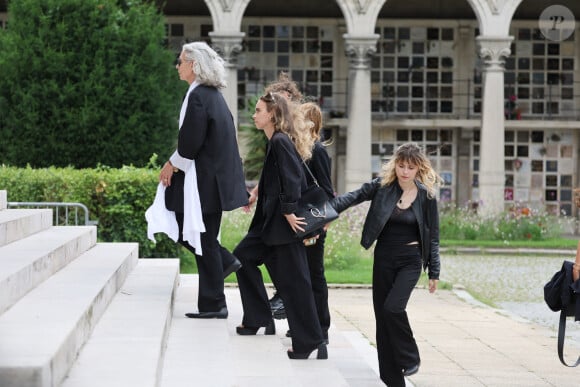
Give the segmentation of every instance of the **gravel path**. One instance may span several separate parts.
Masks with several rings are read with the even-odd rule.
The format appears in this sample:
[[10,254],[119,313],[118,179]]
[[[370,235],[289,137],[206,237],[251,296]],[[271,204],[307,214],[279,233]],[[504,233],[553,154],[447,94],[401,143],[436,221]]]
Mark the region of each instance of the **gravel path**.
[[[543,297],[543,287],[560,268],[564,259],[574,261],[574,256],[560,256],[549,257],[527,256],[485,255],[443,255],[441,259],[442,263],[441,280],[451,283],[455,286],[462,284],[472,296],[481,301],[507,311],[527,320],[546,326],[557,332],[559,313],[552,312],[545,303]],[[576,344],[580,344],[580,323],[572,323],[569,317],[566,333]]]

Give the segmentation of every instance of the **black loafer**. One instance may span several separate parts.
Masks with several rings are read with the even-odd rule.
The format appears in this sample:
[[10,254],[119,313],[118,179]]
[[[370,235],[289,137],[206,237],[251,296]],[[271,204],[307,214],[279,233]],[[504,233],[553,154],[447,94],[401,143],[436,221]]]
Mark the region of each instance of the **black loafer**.
[[417,373],[419,369],[420,363],[417,364],[403,370],[403,376],[409,376],[413,375]]
[[213,318],[218,319],[226,319],[228,316],[228,311],[226,307],[223,307],[220,311],[214,312],[206,312],[190,313],[186,313],[185,316],[189,318],[211,319]]
[[228,277],[231,274],[239,270],[242,266],[241,262],[240,261],[236,259],[235,261],[226,268],[224,270],[223,274],[223,278],[224,278]]

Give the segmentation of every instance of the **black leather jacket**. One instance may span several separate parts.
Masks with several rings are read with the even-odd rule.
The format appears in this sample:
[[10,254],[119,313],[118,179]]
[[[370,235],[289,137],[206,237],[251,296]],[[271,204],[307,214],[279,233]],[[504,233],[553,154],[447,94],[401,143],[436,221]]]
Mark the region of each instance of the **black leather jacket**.
[[[364,223],[361,240],[361,245],[366,249],[370,248],[377,239],[391,215],[403,191],[398,183],[382,186],[379,177],[369,182],[364,184],[357,190],[346,193],[330,200],[330,203],[339,213],[354,205],[371,200],[371,204]],[[429,199],[427,195],[427,189],[422,183],[416,182],[418,189],[417,198],[412,205],[412,209],[419,224],[420,240],[422,251],[423,269],[428,269],[428,275],[430,279],[439,279],[440,269],[439,242],[439,219],[436,198]]]

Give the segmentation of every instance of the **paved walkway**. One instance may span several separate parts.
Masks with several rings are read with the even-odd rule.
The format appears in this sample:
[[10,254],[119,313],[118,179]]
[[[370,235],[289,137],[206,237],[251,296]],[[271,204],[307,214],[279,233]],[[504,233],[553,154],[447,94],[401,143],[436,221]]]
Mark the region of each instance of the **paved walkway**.
[[[413,293],[407,309],[413,330],[420,349],[422,363],[419,373],[407,379],[408,387],[467,387],[478,386],[575,387],[580,385],[580,368],[568,368],[560,364],[557,353],[557,332],[552,328],[528,321],[506,311],[489,307],[475,300],[464,289],[440,290],[431,295],[426,288],[417,288]],[[370,286],[330,285],[329,298],[332,320],[329,351],[330,362],[326,363],[337,367],[335,371],[344,376],[349,387],[374,386],[382,385],[379,380],[375,344],[375,324]],[[295,382],[286,385],[278,376],[275,383],[278,387],[287,386],[321,387],[345,385],[337,382],[333,384],[331,374],[318,362],[310,361],[306,363],[295,363],[308,367],[309,372],[314,372],[319,377],[311,383],[304,380],[298,383],[295,375],[289,378]],[[241,319],[241,308],[236,284],[228,284],[228,304],[233,312],[227,323],[230,336]],[[569,339],[565,351],[566,358],[570,363],[580,356],[580,343]],[[553,251],[518,249],[510,253],[529,255],[533,253],[570,256],[571,250]],[[220,384],[219,387],[232,386],[254,386],[262,379],[241,380],[233,376],[231,383]],[[342,353],[344,348],[356,347],[357,356],[352,357],[353,351],[349,349],[348,362]],[[283,372],[288,362],[282,361],[269,368],[280,368],[276,373]],[[194,302],[193,291],[189,291],[187,308]],[[354,365],[364,361],[372,371],[365,372],[363,367]],[[283,336],[285,320],[276,323]],[[574,323],[569,318],[568,325],[571,332],[577,331],[578,326],[571,328]],[[554,323],[559,318],[559,313],[553,313]],[[263,374],[263,368],[255,371],[256,376]],[[279,343],[274,350],[280,353]],[[183,316],[181,310],[176,316]],[[506,248],[499,253],[507,253]]]
[[[570,387],[580,385],[580,369],[564,367],[558,360],[556,348],[556,333],[549,329],[509,315],[502,311],[488,307],[475,301],[466,292],[438,290],[435,294],[429,294],[428,290],[419,288],[414,291],[408,307],[409,318],[421,352],[422,363],[419,373],[411,377],[410,381],[415,387],[516,386],[545,386]],[[375,330],[371,299],[371,290],[367,288],[341,288],[331,288],[329,302],[334,323],[340,331],[358,330],[374,344]],[[580,348],[571,346],[567,352],[567,360],[572,361],[580,355]],[[559,317],[554,312],[554,320]]]

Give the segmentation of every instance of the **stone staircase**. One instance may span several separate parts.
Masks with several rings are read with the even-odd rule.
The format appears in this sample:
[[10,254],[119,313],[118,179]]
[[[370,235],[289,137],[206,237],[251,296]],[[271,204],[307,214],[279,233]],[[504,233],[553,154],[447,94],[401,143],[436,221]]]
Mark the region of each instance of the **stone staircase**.
[[372,366],[373,350],[362,336],[344,332],[332,327],[330,332],[329,361],[289,361],[285,353],[291,342],[285,335],[287,325],[285,320],[277,321],[278,335],[270,336],[242,337],[235,334],[235,327],[242,319],[242,308],[237,287],[226,288],[230,317],[226,320],[193,320],[184,317],[184,312],[196,310],[197,275],[179,275],[179,259],[139,259],[137,243],[98,243],[96,226],[53,226],[51,210],[39,209],[7,209],[7,192],[0,190],[0,386],[5,387],[110,387],[261,386],[356,386],[382,386]]

